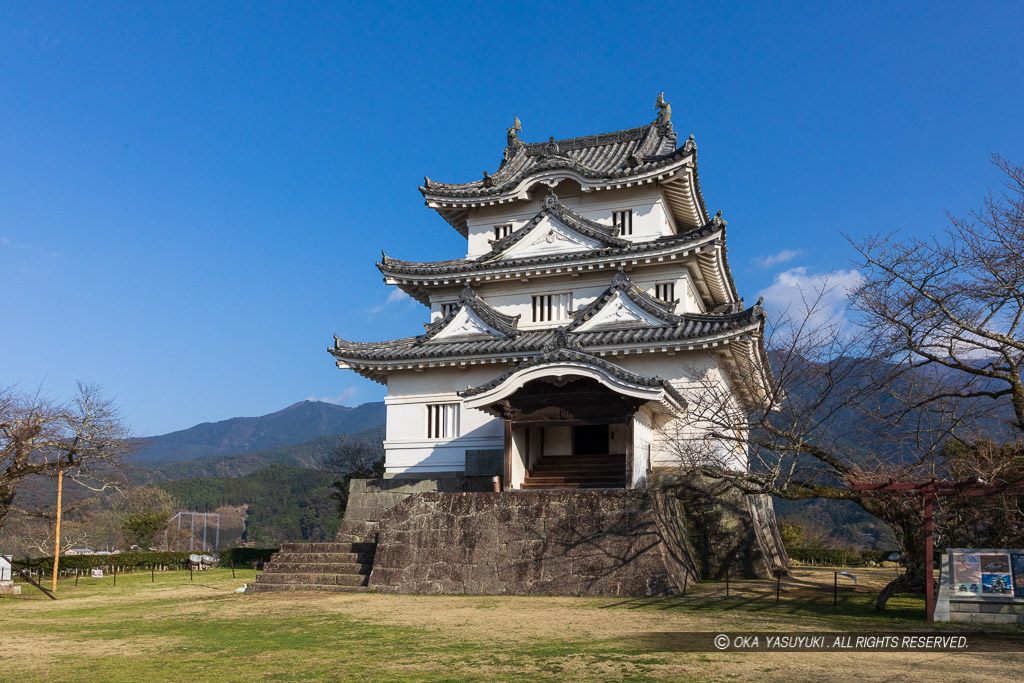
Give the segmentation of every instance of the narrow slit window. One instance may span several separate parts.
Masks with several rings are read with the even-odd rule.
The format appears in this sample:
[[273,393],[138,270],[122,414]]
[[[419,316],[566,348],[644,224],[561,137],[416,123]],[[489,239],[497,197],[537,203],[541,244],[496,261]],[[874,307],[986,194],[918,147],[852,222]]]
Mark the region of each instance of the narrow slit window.
[[613,211],[613,224],[615,227],[619,236],[628,236],[633,234],[632,215],[632,210],[625,210],[623,211]]
[[539,295],[532,296],[532,322],[564,321],[569,319],[571,311],[571,292]]
[[655,285],[655,297],[663,301],[670,302],[675,301],[674,282],[668,282],[666,283],[659,283]]
[[500,240],[510,235],[512,231],[512,224],[503,224],[499,225],[495,225],[494,230],[495,240]]
[[457,302],[448,302],[441,304],[441,311],[442,317],[446,316],[455,310],[457,306]]
[[427,404],[427,439],[439,439],[454,438],[459,435],[459,404],[455,403]]

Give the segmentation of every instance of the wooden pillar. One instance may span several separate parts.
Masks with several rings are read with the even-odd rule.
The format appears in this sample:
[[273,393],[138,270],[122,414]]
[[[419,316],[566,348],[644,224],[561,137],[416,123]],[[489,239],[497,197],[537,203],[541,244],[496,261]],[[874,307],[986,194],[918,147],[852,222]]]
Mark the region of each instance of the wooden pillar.
[[510,490],[511,470],[512,438],[512,424],[510,420],[504,420],[504,444],[503,467],[503,481],[502,486],[504,492]]
[[633,425],[633,416],[629,416],[626,422],[626,432],[625,436],[626,444],[625,475],[625,489],[633,489],[634,454],[633,437],[634,430]]
[[62,504],[62,489],[63,469],[58,469],[58,483],[56,513],[55,545],[54,556],[52,584],[52,591],[56,593],[57,587],[57,580],[59,565]]

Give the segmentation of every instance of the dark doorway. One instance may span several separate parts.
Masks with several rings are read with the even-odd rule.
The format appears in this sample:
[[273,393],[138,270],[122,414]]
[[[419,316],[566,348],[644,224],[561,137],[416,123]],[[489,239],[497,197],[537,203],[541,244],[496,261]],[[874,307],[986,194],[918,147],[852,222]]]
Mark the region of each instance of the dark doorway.
[[609,453],[609,425],[584,425],[573,427],[573,455],[605,455]]

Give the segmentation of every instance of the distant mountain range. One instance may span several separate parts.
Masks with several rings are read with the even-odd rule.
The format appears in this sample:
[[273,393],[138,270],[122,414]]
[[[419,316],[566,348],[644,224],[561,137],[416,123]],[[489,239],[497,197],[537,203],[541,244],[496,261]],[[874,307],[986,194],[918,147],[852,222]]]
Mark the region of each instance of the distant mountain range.
[[217,477],[224,478],[245,477],[274,465],[305,469],[318,469],[324,466],[340,440],[350,436],[382,441],[384,437],[384,426],[380,425],[371,429],[349,435],[331,435],[296,444],[259,451],[227,455],[210,455],[195,459],[161,463],[137,462],[129,468],[129,476],[137,483],[144,484],[170,480]]
[[[145,439],[145,446],[132,456],[131,462],[137,469],[221,456],[235,456],[297,445],[327,437],[366,431],[382,426],[385,421],[385,406],[383,402],[366,403],[356,407],[348,407],[317,401],[303,401],[273,413],[258,417],[241,417],[210,423],[203,423],[190,428]],[[306,467],[315,466],[312,461],[304,463],[286,463]]]

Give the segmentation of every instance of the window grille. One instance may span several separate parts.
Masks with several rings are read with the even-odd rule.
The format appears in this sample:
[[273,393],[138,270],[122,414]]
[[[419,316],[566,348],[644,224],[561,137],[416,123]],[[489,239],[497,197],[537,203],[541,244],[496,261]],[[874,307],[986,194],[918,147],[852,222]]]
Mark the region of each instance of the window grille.
[[632,217],[632,210],[625,210],[623,211],[614,211],[612,216],[613,220],[613,225],[616,227],[618,236],[627,236],[633,234]]
[[444,403],[440,404],[427,404],[427,439],[440,439],[453,438],[459,436],[459,403]]
[[446,303],[441,303],[441,311],[442,317],[446,316],[457,308],[457,302],[450,302]]
[[674,287],[674,282],[669,282],[667,283],[660,283],[655,285],[655,297],[666,302],[671,302],[675,300]]
[[495,225],[494,228],[495,240],[499,240],[504,238],[510,235],[512,231],[512,224],[503,224],[501,225]]
[[564,321],[569,319],[571,307],[571,292],[540,295],[532,296],[532,322]]

